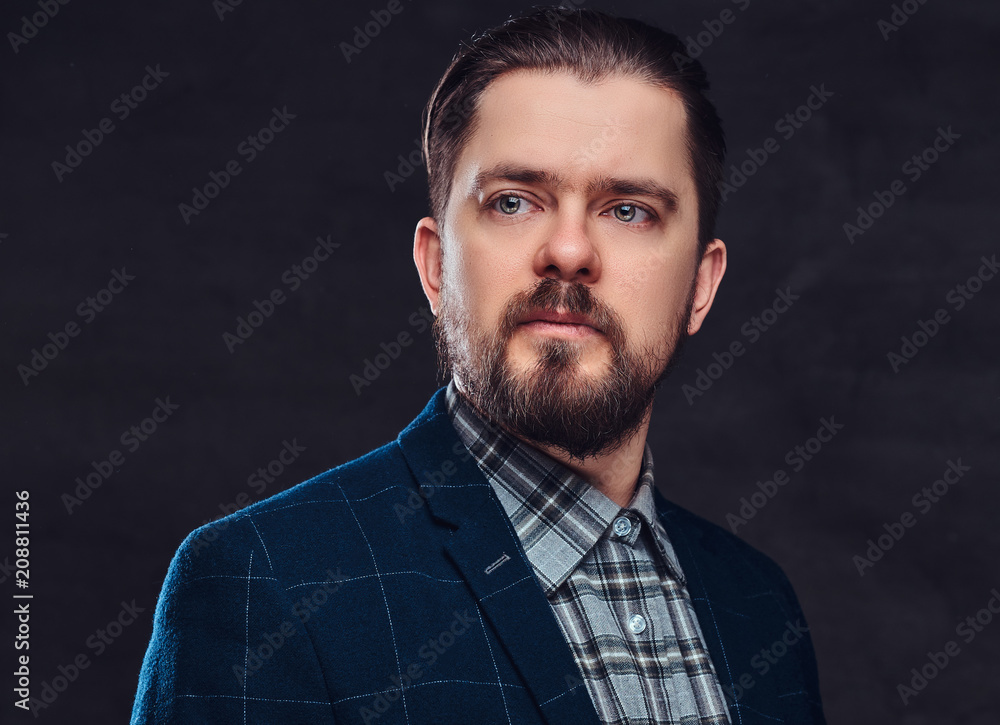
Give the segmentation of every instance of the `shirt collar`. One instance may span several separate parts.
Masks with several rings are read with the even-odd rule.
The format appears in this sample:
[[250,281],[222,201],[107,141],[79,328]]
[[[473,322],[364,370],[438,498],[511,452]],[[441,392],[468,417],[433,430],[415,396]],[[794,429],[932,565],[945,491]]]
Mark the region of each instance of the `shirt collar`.
[[621,515],[628,515],[634,525],[626,541],[634,544],[642,524],[651,528],[659,552],[670,573],[684,583],[679,564],[656,512],[653,490],[653,459],[648,443],[644,446],[643,458],[635,492],[629,506],[622,508],[559,461],[513,435],[483,416],[457,389],[452,379],[446,389],[446,405],[454,427],[496,493],[546,594],[550,594],[566,580],[601,537],[611,535],[612,522]]

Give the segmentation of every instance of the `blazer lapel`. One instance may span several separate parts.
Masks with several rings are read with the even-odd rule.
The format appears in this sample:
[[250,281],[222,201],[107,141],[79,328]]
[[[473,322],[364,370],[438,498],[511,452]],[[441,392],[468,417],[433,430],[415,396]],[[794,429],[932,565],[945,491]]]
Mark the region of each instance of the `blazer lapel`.
[[399,435],[398,440],[415,480],[445,481],[426,493],[428,509],[435,518],[455,529],[444,550],[479,601],[480,608],[549,723],[561,725],[581,725],[598,722],[597,715],[567,643],[509,521],[487,481],[457,435],[446,410],[443,387],[436,392],[422,413]]
[[758,659],[762,644],[769,644],[780,631],[771,632],[769,627],[781,621],[766,605],[771,599],[762,588],[762,581],[745,559],[734,560],[732,547],[719,536],[691,524],[693,515],[668,501],[657,491],[655,495],[659,512],[686,578],[688,591],[704,637],[704,641],[725,694],[734,723],[745,722],[744,711],[777,715],[775,707],[780,705],[780,689],[785,683],[776,671],[763,676],[750,664],[754,658]]

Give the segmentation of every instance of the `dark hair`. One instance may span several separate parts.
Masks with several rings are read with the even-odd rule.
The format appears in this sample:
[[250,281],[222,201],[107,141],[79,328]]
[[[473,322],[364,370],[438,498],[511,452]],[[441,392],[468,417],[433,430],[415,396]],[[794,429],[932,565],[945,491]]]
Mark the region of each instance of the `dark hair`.
[[431,214],[442,221],[458,156],[475,129],[478,100],[490,83],[505,73],[517,70],[570,71],[586,83],[597,83],[609,75],[622,73],[678,93],[686,108],[688,147],[698,198],[698,236],[701,250],[714,236],[715,219],[720,201],[719,187],[726,147],[721,122],[713,105],[704,94],[710,88],[703,66],[689,56],[679,37],[635,19],[617,18],[598,11],[553,7],[539,8],[482,33],[461,46],[428,101],[423,118],[423,151],[428,170]]

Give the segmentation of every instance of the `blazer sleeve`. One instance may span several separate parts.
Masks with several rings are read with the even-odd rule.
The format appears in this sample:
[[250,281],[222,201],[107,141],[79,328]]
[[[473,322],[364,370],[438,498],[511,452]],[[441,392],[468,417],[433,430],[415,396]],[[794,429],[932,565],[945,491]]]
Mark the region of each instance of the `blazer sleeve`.
[[299,608],[289,597],[273,567],[267,548],[249,517],[223,520],[194,531],[180,546],[171,563],[156,606],[152,635],[141,669],[131,720],[132,725],[161,725],[232,722],[334,724],[333,711],[323,674]]

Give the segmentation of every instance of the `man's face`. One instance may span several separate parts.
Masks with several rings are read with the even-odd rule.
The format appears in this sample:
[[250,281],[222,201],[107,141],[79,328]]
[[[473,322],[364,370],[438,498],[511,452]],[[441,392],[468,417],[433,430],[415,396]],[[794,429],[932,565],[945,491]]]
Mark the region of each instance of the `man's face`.
[[437,314],[438,345],[450,364],[459,387],[486,415],[522,437],[561,448],[577,458],[610,451],[633,435],[647,419],[656,383],[662,378],[685,336],[699,327],[725,266],[724,245],[715,243],[706,287],[703,260],[697,254],[698,204],[686,143],[686,118],[682,103],[674,93],[621,75],[587,86],[568,73],[514,72],[497,78],[482,95],[475,131],[458,158],[443,226],[436,229],[441,249],[438,285],[431,258],[421,278]]

